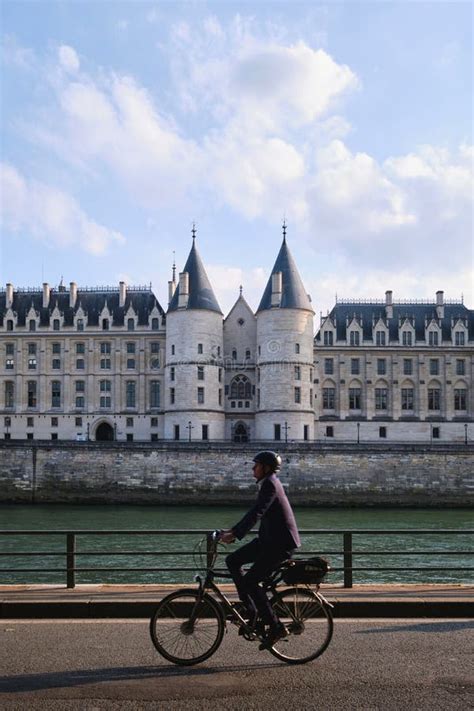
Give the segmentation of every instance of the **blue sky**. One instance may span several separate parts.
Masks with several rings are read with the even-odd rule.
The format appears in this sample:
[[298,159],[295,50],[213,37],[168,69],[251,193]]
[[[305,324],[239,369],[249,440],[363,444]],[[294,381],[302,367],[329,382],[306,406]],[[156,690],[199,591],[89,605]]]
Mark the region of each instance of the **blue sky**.
[[380,297],[390,287],[396,298],[429,298],[442,288],[447,298],[463,297],[473,309],[472,3],[466,2],[345,2],[324,4],[297,2],[27,2],[2,0],[1,99],[2,162],[0,282],[24,286],[74,281],[81,285],[150,283],[165,308],[173,254],[180,270],[191,246],[191,224],[196,221],[199,248],[224,313],[237,297],[240,283],[251,306],[256,308],[280,245],[282,218],[286,215],[288,240],[317,313],[332,307],[335,296],[357,298]]

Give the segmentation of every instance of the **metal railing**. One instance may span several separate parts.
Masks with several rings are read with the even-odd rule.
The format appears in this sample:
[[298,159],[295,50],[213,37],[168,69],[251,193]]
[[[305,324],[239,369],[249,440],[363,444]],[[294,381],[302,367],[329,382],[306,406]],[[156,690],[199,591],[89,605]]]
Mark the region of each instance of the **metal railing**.
[[[58,573],[65,578],[67,588],[75,588],[77,576],[86,573],[114,572],[125,573],[196,572],[196,566],[149,567],[81,566],[77,564],[77,558],[106,556],[110,559],[117,556],[186,557],[194,556],[194,550],[119,550],[115,548],[104,550],[78,550],[77,543],[80,537],[90,536],[94,537],[181,536],[195,537],[196,542],[210,531],[206,529],[114,530],[15,530],[0,530],[0,541],[16,536],[24,537],[64,537],[64,549],[51,551],[47,550],[32,551],[18,550],[0,551],[0,560],[10,557],[22,558],[26,557],[45,558],[53,556],[65,558],[65,566],[53,568],[45,567],[0,567],[0,581],[4,574],[45,574]],[[314,551],[299,549],[295,555],[301,557],[316,555],[333,555],[342,557],[343,565],[331,567],[332,572],[343,572],[343,586],[350,589],[353,585],[354,573],[361,572],[431,572],[435,571],[473,573],[474,566],[421,566],[416,567],[398,566],[362,566],[354,565],[354,558],[369,556],[473,556],[474,550],[448,550],[442,549],[420,550],[408,550],[354,549],[354,537],[363,536],[375,537],[379,536],[453,536],[474,534],[474,530],[458,529],[402,529],[385,530],[377,529],[302,529],[300,533],[303,539],[307,535],[330,536],[340,536],[342,545],[340,549]]]

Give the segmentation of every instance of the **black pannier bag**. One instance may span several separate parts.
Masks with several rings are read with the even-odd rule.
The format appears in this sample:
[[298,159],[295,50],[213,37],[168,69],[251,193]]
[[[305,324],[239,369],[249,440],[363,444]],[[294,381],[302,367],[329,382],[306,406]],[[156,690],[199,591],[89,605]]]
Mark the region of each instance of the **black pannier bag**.
[[289,585],[300,584],[320,584],[330,569],[328,561],[320,557],[314,557],[312,558],[303,560],[291,561],[288,567],[282,573],[282,578],[285,583]]

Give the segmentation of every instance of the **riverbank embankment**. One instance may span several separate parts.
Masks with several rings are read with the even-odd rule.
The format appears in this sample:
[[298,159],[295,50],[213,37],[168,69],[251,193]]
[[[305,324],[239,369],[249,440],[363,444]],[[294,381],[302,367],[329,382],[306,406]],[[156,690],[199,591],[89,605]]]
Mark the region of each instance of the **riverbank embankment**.
[[[177,504],[181,505],[251,503],[255,496],[255,486],[250,473],[250,463],[259,444],[235,445],[228,443],[16,442],[9,441],[0,443],[0,503],[80,503]],[[363,444],[279,443],[283,461],[280,477],[295,505],[316,506],[466,507],[474,504],[474,445]]]

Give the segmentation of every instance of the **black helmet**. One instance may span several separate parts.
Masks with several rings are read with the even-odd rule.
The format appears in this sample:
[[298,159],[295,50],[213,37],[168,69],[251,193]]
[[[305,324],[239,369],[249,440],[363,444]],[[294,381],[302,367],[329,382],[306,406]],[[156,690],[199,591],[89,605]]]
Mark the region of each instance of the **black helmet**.
[[282,461],[280,455],[273,451],[261,451],[253,458],[253,462],[268,466],[272,472],[278,471],[281,467]]

